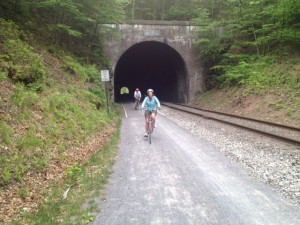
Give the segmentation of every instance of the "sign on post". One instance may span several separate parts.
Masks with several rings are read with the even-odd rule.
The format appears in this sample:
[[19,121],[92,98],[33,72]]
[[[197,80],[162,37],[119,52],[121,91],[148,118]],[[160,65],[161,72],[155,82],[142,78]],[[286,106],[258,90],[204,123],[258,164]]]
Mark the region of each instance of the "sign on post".
[[110,81],[109,74],[109,70],[101,70],[101,80],[102,82],[106,82]]
[[109,114],[109,105],[108,100],[109,102],[108,97],[107,82],[108,82],[110,81],[109,76],[109,70],[101,70],[101,81],[104,82],[105,82],[105,91],[106,97],[107,107],[107,111]]

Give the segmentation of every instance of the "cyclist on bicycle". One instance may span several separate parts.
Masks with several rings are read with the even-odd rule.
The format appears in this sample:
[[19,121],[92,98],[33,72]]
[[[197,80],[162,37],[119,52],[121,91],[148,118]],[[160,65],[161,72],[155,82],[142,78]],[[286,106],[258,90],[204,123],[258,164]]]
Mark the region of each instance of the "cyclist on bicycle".
[[135,103],[135,109],[138,109],[138,106],[141,99],[141,93],[139,89],[137,87],[134,93]]
[[160,103],[157,97],[155,95],[154,97],[154,92],[152,89],[148,89],[147,91],[147,95],[148,95],[144,100],[141,107],[143,109],[145,109],[145,128],[146,132],[144,136],[145,137],[149,136],[148,135],[147,131],[149,130],[149,121],[150,115],[152,118],[154,128],[155,126],[155,119],[157,112],[158,109],[160,109]]

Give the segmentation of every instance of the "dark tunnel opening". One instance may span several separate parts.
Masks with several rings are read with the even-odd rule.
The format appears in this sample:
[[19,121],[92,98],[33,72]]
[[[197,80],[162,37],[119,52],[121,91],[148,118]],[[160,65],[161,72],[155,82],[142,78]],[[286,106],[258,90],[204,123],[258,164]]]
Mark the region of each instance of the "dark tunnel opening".
[[[178,52],[168,45],[160,42],[150,41],[135,44],[135,45],[128,49],[120,58],[115,68],[114,77],[115,99],[116,102],[129,101],[133,101],[133,93],[136,88],[140,89],[144,97],[148,88],[152,88],[160,101],[180,103],[187,102],[188,98],[188,86],[186,64]],[[121,95],[120,91],[122,87],[128,87],[130,93]]]

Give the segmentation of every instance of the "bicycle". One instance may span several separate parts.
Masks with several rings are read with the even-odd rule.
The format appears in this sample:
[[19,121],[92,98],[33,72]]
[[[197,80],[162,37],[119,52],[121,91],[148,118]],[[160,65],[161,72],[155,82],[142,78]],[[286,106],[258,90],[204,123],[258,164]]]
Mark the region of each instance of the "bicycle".
[[152,117],[151,114],[148,120],[148,128],[149,126],[148,132],[148,136],[149,144],[151,144],[151,140],[152,142],[151,138],[153,131],[154,126],[153,125]]
[[139,107],[140,99],[136,99],[135,102],[135,108],[134,106],[135,110],[139,110]]

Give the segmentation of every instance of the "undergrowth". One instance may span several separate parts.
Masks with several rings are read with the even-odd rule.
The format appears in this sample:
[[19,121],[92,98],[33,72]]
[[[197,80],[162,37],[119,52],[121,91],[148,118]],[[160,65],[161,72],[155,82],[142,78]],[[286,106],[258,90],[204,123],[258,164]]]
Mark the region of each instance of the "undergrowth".
[[[31,214],[23,214],[22,218],[12,223],[16,225],[27,223],[26,224],[38,225],[41,224],[45,225],[66,224],[88,224],[95,220],[95,215],[99,210],[98,205],[94,199],[101,198],[101,191],[108,180],[117,151],[117,146],[119,139],[120,125],[120,121],[117,122],[117,131],[113,135],[110,142],[100,151],[91,157],[88,161],[81,165],[76,163],[69,167],[66,172],[66,178],[62,185],[53,184],[50,190],[45,193],[45,201],[40,206],[36,212]],[[21,194],[26,196],[26,190],[22,190]],[[64,193],[68,190],[67,195],[63,198]]]
[[0,82],[9,83],[12,94],[0,93],[0,111],[4,114],[0,114],[0,188],[15,181],[20,182],[29,171],[34,172],[46,170],[54,148],[62,153],[71,146],[79,145],[86,138],[111,122],[111,115],[107,114],[107,110],[96,106],[99,101],[103,107],[105,100],[105,94],[104,89],[99,79],[99,71],[95,65],[87,65],[70,55],[60,53],[59,58],[63,59],[61,63],[69,82],[64,83],[54,76],[50,76],[47,72],[53,65],[49,65],[44,62],[46,55],[34,52],[32,47],[26,41],[26,35],[12,22],[6,21],[0,18]]
[[300,116],[299,112],[300,102],[300,56],[296,53],[292,53],[287,57],[279,57],[275,55],[261,56],[234,54],[231,53],[226,55],[223,61],[218,65],[213,67],[213,71],[219,74],[218,78],[219,86],[199,96],[197,103],[218,110],[222,109],[230,111],[231,113],[240,112],[259,117],[261,119],[267,119],[275,122],[279,121],[294,126],[300,123]]

